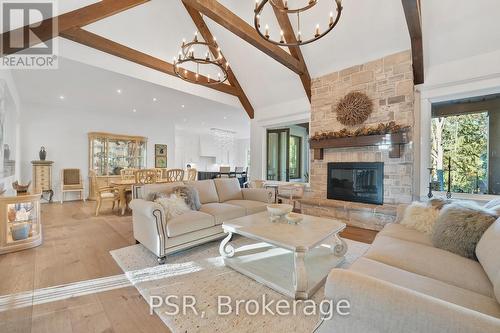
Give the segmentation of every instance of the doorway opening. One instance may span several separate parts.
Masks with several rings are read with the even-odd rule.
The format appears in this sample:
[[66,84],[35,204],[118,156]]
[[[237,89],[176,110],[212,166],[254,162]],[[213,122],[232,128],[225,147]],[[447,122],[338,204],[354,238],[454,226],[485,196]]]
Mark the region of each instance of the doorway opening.
[[309,182],[309,123],[301,123],[284,127],[276,128],[267,130],[267,164],[266,180],[293,182]]

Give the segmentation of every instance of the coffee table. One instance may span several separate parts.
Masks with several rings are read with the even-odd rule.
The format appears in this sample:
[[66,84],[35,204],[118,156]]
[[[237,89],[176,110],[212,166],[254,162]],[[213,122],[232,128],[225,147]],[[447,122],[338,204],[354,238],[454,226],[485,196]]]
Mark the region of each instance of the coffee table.
[[[331,269],[341,264],[347,251],[347,243],[337,235],[347,226],[343,223],[337,220],[304,215],[302,221],[297,225],[280,222],[270,222],[268,212],[263,212],[231,220],[223,223],[222,228],[228,234],[220,244],[219,251],[224,260],[225,265],[283,294],[295,299],[308,299],[321,287]],[[234,233],[258,241],[258,242],[235,249],[230,243]]]

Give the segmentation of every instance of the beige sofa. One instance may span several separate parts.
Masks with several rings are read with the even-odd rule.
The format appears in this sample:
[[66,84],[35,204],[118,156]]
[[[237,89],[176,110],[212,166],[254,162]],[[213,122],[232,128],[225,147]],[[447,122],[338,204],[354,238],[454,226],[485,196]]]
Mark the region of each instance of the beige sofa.
[[224,236],[221,224],[225,221],[266,210],[266,205],[272,193],[265,189],[241,189],[236,178],[195,181],[186,183],[198,190],[200,201],[202,205],[200,211],[190,211],[167,221],[162,206],[155,202],[146,200],[149,194],[155,192],[169,192],[175,187],[184,183],[153,184],[145,185],[137,189],[136,198],[130,204],[133,214],[133,230],[135,239],[155,254],[158,258],[159,263],[164,263],[167,254],[175,252],[220,238]]
[[314,331],[319,333],[334,332],[422,332],[451,333],[464,332],[500,333],[500,218],[486,231],[477,246],[476,253],[479,261],[471,260],[437,248],[433,247],[429,236],[399,224],[388,224],[377,236],[369,251],[355,262],[348,270],[335,269],[329,274],[325,287],[325,297],[331,300],[348,299],[351,305],[351,314],[345,317],[334,314],[331,320],[321,320]]

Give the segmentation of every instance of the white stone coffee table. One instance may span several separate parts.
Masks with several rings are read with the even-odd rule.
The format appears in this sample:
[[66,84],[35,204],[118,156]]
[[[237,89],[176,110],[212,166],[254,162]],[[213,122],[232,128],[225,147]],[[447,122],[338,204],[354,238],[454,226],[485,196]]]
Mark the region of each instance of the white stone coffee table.
[[[347,251],[347,243],[337,235],[347,226],[336,220],[303,215],[303,221],[297,225],[288,224],[284,222],[270,222],[267,211],[239,218],[223,223],[222,228],[228,235],[220,245],[219,250],[224,259],[225,265],[283,294],[296,299],[308,299],[321,287],[331,269],[341,264]],[[236,249],[230,244],[233,234],[238,234],[260,242]]]

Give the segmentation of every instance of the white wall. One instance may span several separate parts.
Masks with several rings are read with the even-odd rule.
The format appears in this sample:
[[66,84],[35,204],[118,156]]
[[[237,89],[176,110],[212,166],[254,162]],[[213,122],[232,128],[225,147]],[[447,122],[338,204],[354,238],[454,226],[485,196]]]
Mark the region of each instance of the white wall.
[[[47,160],[54,160],[53,173],[53,185],[55,193],[55,199],[59,199],[60,173],[61,168],[80,168],[86,181],[86,188],[88,189],[87,171],[89,167],[88,160],[89,153],[87,133],[96,131],[120,134],[144,136],[148,138],[147,153],[147,167],[154,167],[154,144],[168,144],[168,166],[173,165],[175,160],[174,141],[174,125],[166,118],[141,117],[139,113],[135,114],[125,113],[118,117],[99,110],[83,110],[67,107],[57,109],[49,108],[39,105],[23,105],[21,128],[22,133],[21,156],[21,177],[24,182],[32,179],[32,170],[30,161],[39,159],[38,154],[41,145],[47,148]],[[71,194],[67,194],[69,200]]]
[[[0,177],[0,182],[5,188],[10,189],[12,182],[19,178],[20,172],[20,144],[21,140],[20,131],[20,112],[21,110],[18,92],[13,80],[10,70],[0,70],[0,101],[4,110],[3,139],[3,143],[9,145],[10,149],[10,160],[15,160],[16,162],[14,175],[6,177]],[[0,146],[0,161],[3,161],[4,156],[3,151],[4,147]],[[0,167],[3,172],[3,164],[0,162]]]

